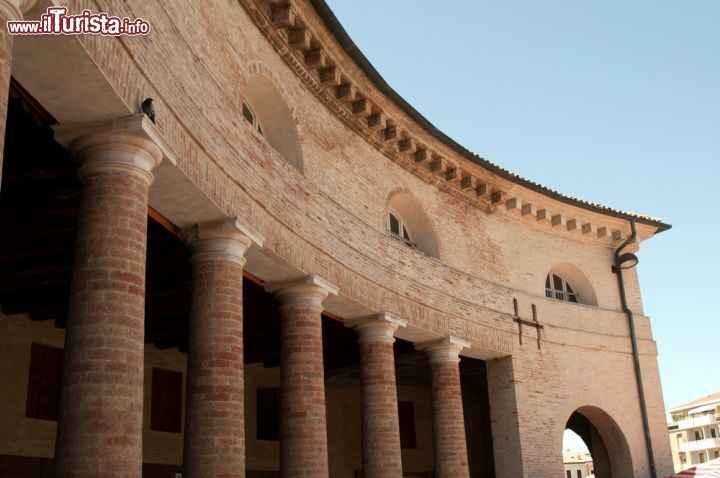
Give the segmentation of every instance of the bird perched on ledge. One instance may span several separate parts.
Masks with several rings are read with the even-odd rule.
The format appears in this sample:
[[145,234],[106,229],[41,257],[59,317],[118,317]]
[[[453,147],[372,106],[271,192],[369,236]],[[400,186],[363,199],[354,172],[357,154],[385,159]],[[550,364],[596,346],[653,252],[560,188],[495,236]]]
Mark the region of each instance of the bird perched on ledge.
[[155,113],[153,103],[153,98],[146,98],[141,105],[141,109],[144,114],[155,124]]

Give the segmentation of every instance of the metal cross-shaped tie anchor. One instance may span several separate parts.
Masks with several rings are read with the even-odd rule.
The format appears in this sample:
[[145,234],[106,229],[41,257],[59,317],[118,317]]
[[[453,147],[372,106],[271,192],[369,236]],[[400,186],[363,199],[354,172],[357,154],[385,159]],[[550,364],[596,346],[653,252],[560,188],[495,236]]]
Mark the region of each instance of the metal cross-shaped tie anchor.
[[513,321],[518,323],[519,341],[520,345],[522,345],[523,338],[522,329],[523,325],[525,325],[536,328],[537,336],[537,345],[538,349],[541,349],[541,330],[544,329],[544,325],[543,325],[538,322],[536,305],[531,303],[532,309],[533,320],[531,321],[524,319],[519,316],[519,312],[518,301],[516,298],[513,298],[514,310],[514,314]]

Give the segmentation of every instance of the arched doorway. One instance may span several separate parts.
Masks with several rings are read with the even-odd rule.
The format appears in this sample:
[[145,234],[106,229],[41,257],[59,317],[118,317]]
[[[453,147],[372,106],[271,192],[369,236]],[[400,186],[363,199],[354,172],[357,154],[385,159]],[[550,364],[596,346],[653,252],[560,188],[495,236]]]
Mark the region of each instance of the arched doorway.
[[[592,465],[590,470],[595,478],[633,478],[633,467],[629,448],[625,437],[617,423],[605,412],[599,408],[591,406],[585,406],[577,409],[569,417],[565,429],[574,432],[585,444],[592,458]],[[566,477],[569,470],[571,478],[576,478],[578,472],[574,469],[570,470],[566,467]],[[584,471],[580,474],[583,478],[588,475]]]

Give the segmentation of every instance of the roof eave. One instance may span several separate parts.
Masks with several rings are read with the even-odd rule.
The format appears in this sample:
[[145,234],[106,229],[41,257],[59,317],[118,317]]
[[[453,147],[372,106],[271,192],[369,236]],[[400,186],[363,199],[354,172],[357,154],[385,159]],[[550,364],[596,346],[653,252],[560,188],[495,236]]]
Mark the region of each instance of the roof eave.
[[401,96],[389,85],[357,46],[324,0],[310,0],[310,2],[328,30],[339,44],[370,80],[377,89],[403,110],[412,120],[416,122],[432,136],[446,145],[468,160],[492,172],[505,179],[551,198],[570,205],[594,212],[643,224],[656,227],[655,234],[669,230],[672,226],[659,220],[641,215],[636,215],[570,197],[522,177],[495,164],[472,152],[452,139],[436,127]]

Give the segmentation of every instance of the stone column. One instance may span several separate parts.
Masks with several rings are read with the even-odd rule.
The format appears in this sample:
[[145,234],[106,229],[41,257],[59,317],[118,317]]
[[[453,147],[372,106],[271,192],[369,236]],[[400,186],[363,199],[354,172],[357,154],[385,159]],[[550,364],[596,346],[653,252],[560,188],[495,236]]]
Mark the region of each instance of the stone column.
[[188,338],[187,398],[183,458],[185,475],[194,478],[243,478],[245,474],[245,441],[243,347],[243,278],[244,254],[252,243],[262,245],[262,239],[256,232],[234,219],[198,224],[182,233],[183,237],[192,251],[192,300]]
[[2,180],[2,170],[4,151],[4,144],[7,115],[9,88],[12,66],[12,57],[13,37],[8,34],[7,25],[7,21],[18,21],[23,19],[23,12],[30,10],[37,0],[0,0],[0,37],[0,151],[0,185]]
[[57,128],[59,136],[74,135],[76,139],[70,141],[70,150],[81,165],[77,172],[82,184],[77,236],[66,333],[56,453],[55,472],[57,477],[140,477],[142,465],[144,331],[148,193],[153,177],[151,171],[162,159],[161,150],[141,131],[115,130],[96,126],[94,133],[78,137],[84,126],[61,126]]
[[281,352],[280,423],[280,477],[285,478],[328,478],[328,460],[321,315],[323,309],[322,302],[330,293],[337,294],[337,288],[316,275],[310,275],[301,280],[268,284],[265,289],[275,294],[281,304]]
[[406,321],[386,314],[348,321],[348,325],[352,327],[358,335],[361,354],[362,412],[363,478],[402,478],[402,465],[395,368],[395,360],[393,348],[394,333],[398,327],[406,327]]
[[459,369],[459,352],[464,348],[470,347],[470,343],[452,336],[431,343],[423,344],[420,348],[427,353],[431,374],[434,441],[435,473],[436,478],[469,478],[469,473],[465,427]]

